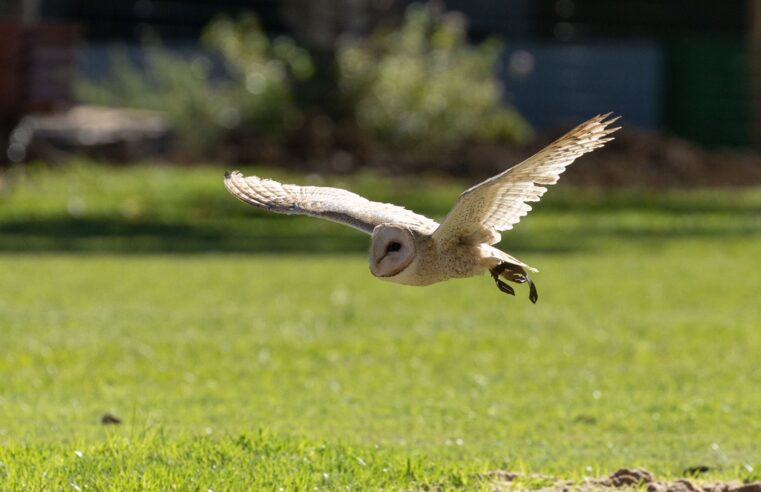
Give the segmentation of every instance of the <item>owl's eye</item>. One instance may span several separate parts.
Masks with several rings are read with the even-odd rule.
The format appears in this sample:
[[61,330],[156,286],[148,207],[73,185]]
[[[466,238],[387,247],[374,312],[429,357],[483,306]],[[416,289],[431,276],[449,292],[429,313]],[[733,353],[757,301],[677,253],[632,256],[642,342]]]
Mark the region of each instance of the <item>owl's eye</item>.
[[402,247],[401,243],[397,242],[392,242],[388,245],[387,250],[387,252],[394,252],[399,251]]

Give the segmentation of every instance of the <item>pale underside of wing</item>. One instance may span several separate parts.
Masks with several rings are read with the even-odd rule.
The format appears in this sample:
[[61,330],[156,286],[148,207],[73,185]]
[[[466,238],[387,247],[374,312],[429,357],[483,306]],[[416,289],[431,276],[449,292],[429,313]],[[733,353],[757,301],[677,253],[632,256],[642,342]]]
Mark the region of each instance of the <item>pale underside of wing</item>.
[[561,173],[578,157],[602,146],[613,138],[607,136],[620,128],[608,128],[617,118],[609,118],[610,114],[599,115],[578,126],[528,159],[497,175],[463,192],[433,237],[441,241],[451,240],[493,244],[501,240],[501,231],[508,230],[530,211],[531,207],[527,202],[538,202],[547,189],[541,185],[551,185],[557,182]]
[[276,181],[252,176],[245,177],[239,172],[226,173],[224,182],[228,191],[238,199],[253,206],[274,212],[288,214],[298,214],[321,218],[344,224],[369,234],[380,224],[392,224],[401,225],[425,234],[431,234],[439,225],[433,220],[396,205],[371,201],[347,190],[329,187],[303,186],[280,183]]

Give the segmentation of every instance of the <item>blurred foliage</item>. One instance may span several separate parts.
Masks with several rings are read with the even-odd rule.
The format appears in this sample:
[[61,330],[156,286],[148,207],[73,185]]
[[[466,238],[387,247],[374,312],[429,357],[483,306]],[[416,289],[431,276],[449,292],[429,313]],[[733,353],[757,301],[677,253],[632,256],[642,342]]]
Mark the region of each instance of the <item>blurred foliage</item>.
[[[399,148],[414,147],[425,152],[449,147],[470,140],[525,141],[530,135],[530,129],[517,112],[502,103],[502,88],[496,72],[501,45],[494,40],[473,47],[466,40],[466,21],[462,15],[444,11],[433,4],[410,6],[400,27],[376,30],[367,40],[342,40],[337,47],[338,85],[362,135],[380,143]],[[307,51],[285,36],[269,39],[254,14],[245,14],[235,20],[225,17],[213,21],[203,32],[202,41],[209,54],[189,57],[170,52],[156,38],[145,40],[146,67],[137,66],[123,53],[115,55],[111,77],[102,81],[84,80],[79,85],[80,99],[90,103],[144,108],[165,111],[174,127],[183,152],[208,156],[231,136],[262,137],[281,144],[290,131],[301,128],[304,118],[295,97],[295,84],[310,80],[314,74],[313,60]],[[331,104],[323,98],[322,105]]]
[[222,55],[226,70],[231,77],[228,106],[224,109],[227,114],[225,120],[228,127],[240,126],[259,130],[269,136],[282,136],[287,128],[300,118],[293,99],[293,81],[308,79],[313,71],[312,61],[306,50],[297,46],[291,38],[279,37],[269,41],[254,14],[244,14],[236,21],[223,17],[210,24],[203,33],[202,40],[211,50]]
[[355,101],[358,124],[384,142],[395,145],[433,148],[470,139],[525,141],[530,135],[530,128],[515,110],[503,105],[501,84],[496,73],[501,44],[493,40],[475,46],[468,44],[466,36],[466,19],[461,14],[443,11],[436,3],[409,6],[401,27],[392,30],[380,29],[367,40],[349,39],[340,44],[338,54],[342,90]]
[[[125,53],[115,53],[111,76],[105,81],[83,80],[78,83],[78,96],[84,101],[97,104],[114,105],[160,110],[167,114],[177,133],[179,144],[188,152],[205,154],[217,147],[230,132],[237,131],[278,140],[299,117],[292,95],[292,80],[310,77],[312,70],[311,60],[306,51],[287,38],[268,40],[255,16],[247,14],[234,21],[225,17],[213,21],[204,31],[202,39],[210,54],[189,58],[170,52],[155,38],[144,41],[147,71],[131,62]],[[224,65],[225,75],[214,74],[214,62],[218,58]]]
[[214,146],[224,137],[225,129],[222,124],[224,112],[220,110],[224,105],[220,103],[226,91],[214,90],[209,79],[210,65],[206,59],[187,60],[168,52],[154,43],[146,52],[146,60],[151,69],[148,74],[132,62],[125,51],[113,54],[111,76],[105,81],[82,80],[76,85],[79,100],[99,105],[132,107],[164,111],[172,124],[178,138],[178,144],[191,153],[203,153]]

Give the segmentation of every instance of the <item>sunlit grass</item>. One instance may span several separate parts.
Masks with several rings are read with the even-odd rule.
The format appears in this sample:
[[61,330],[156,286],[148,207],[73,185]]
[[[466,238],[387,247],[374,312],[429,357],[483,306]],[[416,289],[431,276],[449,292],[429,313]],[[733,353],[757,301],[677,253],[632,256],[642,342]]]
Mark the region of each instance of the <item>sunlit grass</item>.
[[[435,485],[490,488],[478,475],[489,470],[504,469],[569,477],[607,473],[621,466],[642,466],[662,475],[679,477],[687,466],[708,465],[712,477],[754,478],[761,466],[761,337],[758,295],[761,290],[761,195],[758,191],[655,194],[585,192],[558,188],[502,244],[538,269],[539,304],[531,305],[523,288],[515,299],[501,294],[487,277],[449,282],[422,289],[386,284],[370,277],[364,254],[367,238],[346,228],[314,220],[262,215],[229,198],[220,185],[220,170],[139,169],[103,171],[86,165],[63,173],[38,172],[14,179],[0,196],[0,403],[0,489],[164,489],[319,488],[405,488]],[[418,194],[414,183],[398,185],[367,176],[347,183],[353,189],[441,217],[463,185],[438,183]],[[99,424],[106,412],[124,420],[118,427]],[[269,239],[291,254],[277,254]],[[127,212],[126,200],[140,213]]]

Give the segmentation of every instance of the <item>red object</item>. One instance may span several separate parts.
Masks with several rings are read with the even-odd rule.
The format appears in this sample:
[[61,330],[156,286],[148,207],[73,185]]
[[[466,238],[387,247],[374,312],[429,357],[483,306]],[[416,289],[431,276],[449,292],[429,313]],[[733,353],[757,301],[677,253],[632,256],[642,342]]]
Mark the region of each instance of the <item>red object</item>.
[[47,23],[30,26],[25,26],[17,22],[0,22],[0,119],[11,119],[32,111],[47,111],[72,100],[72,84],[75,74],[78,49],[82,39],[80,29],[75,24]]
[[21,84],[20,80],[21,58],[21,28],[17,25],[5,23],[0,23],[0,115],[14,114],[18,112],[19,108],[19,97]]

